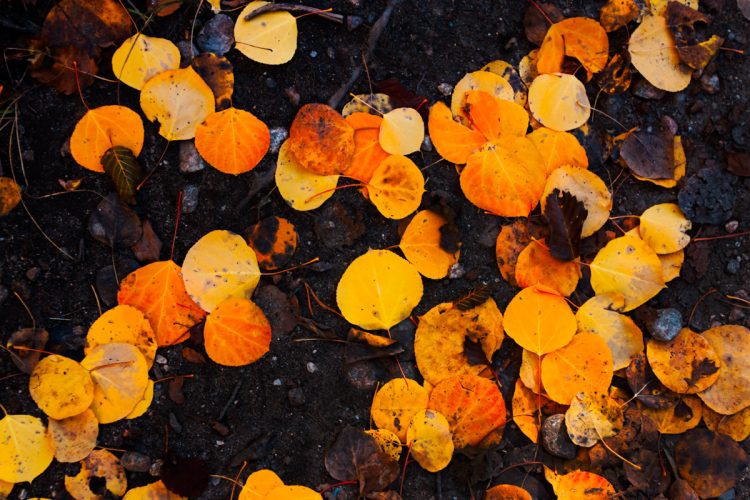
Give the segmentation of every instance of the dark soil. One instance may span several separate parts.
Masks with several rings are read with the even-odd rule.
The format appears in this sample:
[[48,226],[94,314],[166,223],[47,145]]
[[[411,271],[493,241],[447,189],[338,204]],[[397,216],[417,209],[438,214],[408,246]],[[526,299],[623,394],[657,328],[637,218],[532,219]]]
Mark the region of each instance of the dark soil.
[[[324,454],[344,425],[368,428],[374,377],[382,382],[399,374],[392,362],[346,366],[342,344],[321,340],[296,342],[292,339],[318,338],[317,334],[298,325],[291,334],[275,332],[270,353],[252,366],[233,368],[186,362],[180,345],[159,350],[166,359],[155,376],[192,375],[184,382],[184,404],[176,404],[168,395],[167,382],[157,384],[154,402],[144,417],[101,426],[99,446],[142,453],[154,460],[175,456],[204,459],[212,473],[234,477],[247,460],[246,472],[269,467],[288,483],[317,487],[332,482],[323,465]],[[110,179],[77,166],[65,145],[85,109],[77,96],[64,96],[31,80],[21,62],[10,62],[0,72],[0,82],[21,96],[17,107],[24,175],[16,155],[11,165],[24,188],[29,214],[20,206],[0,222],[0,322],[3,343],[14,330],[33,324],[14,292],[24,299],[38,325],[50,331],[50,347],[80,358],[80,337],[99,314],[92,286],[100,269],[133,255],[130,249],[112,251],[91,237],[86,224],[100,197],[87,191],[38,198],[61,190],[57,179],[83,179],[82,187],[105,195],[112,191]],[[138,196],[137,213],[150,221],[164,245],[160,258],[169,258],[178,195],[189,183],[200,187],[198,210],[180,217],[173,257],[179,264],[194,241],[215,228],[243,233],[264,216],[279,215],[295,223],[301,240],[294,262],[320,257],[317,265],[263,280],[299,302],[302,314],[343,339],[349,325],[313,303],[314,318],[307,308],[304,280],[326,304],[335,305],[335,287],[347,264],[370,248],[385,248],[399,243],[398,222],[386,220],[354,190],[341,190],[319,210],[306,213],[292,211],[275,191],[271,176],[277,156],[269,153],[257,169],[235,178],[211,169],[184,175],[178,169],[178,145],[174,143]],[[455,84],[462,75],[498,58],[515,64],[533,48],[525,39],[521,20],[526,1],[405,0],[397,9],[369,64],[372,81],[394,77],[432,102],[443,98],[436,88],[443,82]],[[235,106],[250,110],[271,127],[289,126],[298,107],[291,103],[284,90],[292,87],[301,97],[300,104],[327,101],[360,62],[369,27],[385,6],[384,0],[308,1],[310,5],[364,17],[366,25],[351,32],[310,15],[299,21],[299,47],[291,63],[278,67],[259,65],[232,50],[228,55],[235,70]],[[641,99],[631,92],[615,97],[599,96],[595,106],[628,128],[655,124],[664,113],[677,121],[688,159],[686,180],[705,167],[726,170],[726,153],[750,149],[748,130],[749,67],[746,56],[723,50],[708,71],[717,79],[707,85],[695,80],[688,90],[656,100]],[[750,276],[748,236],[691,243],[681,275],[644,308],[676,307],[698,332],[716,323],[750,324],[746,310],[732,305],[724,295],[745,296]],[[461,195],[456,169],[442,161],[425,171],[428,192],[423,206],[439,201],[455,209],[463,243],[460,261],[466,272],[460,279],[425,280],[425,293],[416,316],[485,282],[502,311],[516,291],[499,276],[494,253],[495,237],[503,220],[482,213]],[[428,474],[415,465],[408,466],[403,489],[405,498],[472,498],[492,483],[523,481],[525,468],[517,467],[498,477],[500,470],[533,459],[535,447],[510,423],[500,449],[472,458],[457,454],[450,466],[439,474]],[[610,159],[604,161],[604,136],[623,132],[621,125],[595,112],[585,141],[593,171],[615,188],[613,215],[638,214],[655,203],[676,201],[679,189],[664,189],[636,180]],[[750,180],[729,174],[718,192],[708,175],[696,180],[698,195],[719,201],[723,213],[718,224],[694,224],[693,236],[726,235],[725,222],[737,221],[735,232],[750,230]],[[714,19],[707,31],[726,37],[728,47],[747,50],[749,25],[731,0],[703,1]],[[28,381],[5,356],[0,356],[0,401],[10,413],[42,414],[28,394]],[[31,485],[17,485],[13,495],[65,498],[63,475],[76,473],[79,465],[55,463]],[[153,24],[151,34],[182,41],[188,35],[195,7],[185,8]],[[495,360],[508,404],[520,361],[517,350],[508,339]],[[146,169],[153,169],[165,145],[154,125],[146,122],[146,144],[140,158]],[[99,80],[82,94],[90,107],[118,102],[118,88]],[[565,14],[596,17],[603,1],[555,0]],[[16,4],[4,11],[39,25],[52,2],[39,0],[27,10]],[[0,175],[12,175],[9,154],[17,155],[6,126],[0,141]],[[200,499],[227,499],[232,486],[229,481],[213,478]],[[628,489],[622,466],[604,470],[619,492]],[[139,111],[137,92],[123,86],[119,90],[119,102]],[[21,33],[2,27],[0,45],[23,44]],[[526,481],[543,497],[552,491],[536,471]],[[127,474],[130,487],[154,481],[148,472]],[[412,155],[420,167],[439,160],[434,151]],[[582,303],[592,293],[584,280],[572,300]],[[401,355],[407,375],[418,377],[413,357]],[[329,219],[344,228],[335,232],[338,242],[322,230]],[[737,486],[737,499],[750,497],[750,479]],[[364,74],[352,91],[360,93],[370,90]],[[604,242],[594,239],[583,244],[589,255]],[[43,232],[74,257],[67,258],[46,240]],[[587,85],[594,103],[595,85]],[[185,345],[202,350],[193,339]],[[100,66],[108,69],[108,54]]]

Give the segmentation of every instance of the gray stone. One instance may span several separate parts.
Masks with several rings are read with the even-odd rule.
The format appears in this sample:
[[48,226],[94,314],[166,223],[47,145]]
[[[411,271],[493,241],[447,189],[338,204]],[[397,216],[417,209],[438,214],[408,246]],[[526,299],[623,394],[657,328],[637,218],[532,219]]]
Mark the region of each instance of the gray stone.
[[450,96],[453,92],[453,87],[450,83],[442,82],[444,83],[440,83],[437,87],[437,90],[444,96]]
[[187,40],[181,40],[176,43],[179,51],[180,57],[180,67],[184,68],[190,65],[193,57],[197,56],[200,52],[198,48],[194,44]]
[[121,464],[126,470],[134,472],[148,472],[151,466],[151,459],[146,455],[136,452],[125,452],[120,459]]
[[739,222],[737,220],[733,220],[728,222],[725,224],[725,230],[729,233],[733,233],[737,230],[739,226]]
[[284,141],[290,136],[287,129],[283,127],[274,127],[269,130],[270,134],[270,145],[269,149],[271,153],[278,153],[279,150]]
[[183,191],[182,208],[182,212],[187,214],[192,213],[195,211],[198,205],[199,195],[199,187],[196,185],[190,184],[185,187]]
[[197,38],[197,45],[205,52],[211,52],[221,57],[230,50],[234,44],[234,23],[230,17],[225,14],[219,13],[206,23]]
[[542,444],[546,451],[554,456],[566,459],[572,459],[576,457],[577,448],[568,435],[565,423],[565,418],[564,414],[557,414],[546,418],[541,427],[541,438]]
[[676,337],[683,325],[683,319],[680,311],[674,308],[658,309],[654,318],[655,319],[647,324],[650,334],[657,340],[664,342],[670,341]]
[[196,148],[193,141],[181,141],[179,148],[179,168],[182,173],[192,173],[200,171],[204,169],[206,165]]
[[726,268],[726,272],[733,275],[737,274],[740,270],[741,266],[741,261],[740,257],[736,257],[728,261]]
[[164,463],[163,459],[156,459],[151,465],[149,469],[149,475],[154,476],[152,477],[157,477],[161,476],[161,471]]
[[362,390],[369,391],[375,388],[378,381],[377,372],[373,363],[366,361],[363,361],[347,365],[347,378],[350,384],[357,389]]

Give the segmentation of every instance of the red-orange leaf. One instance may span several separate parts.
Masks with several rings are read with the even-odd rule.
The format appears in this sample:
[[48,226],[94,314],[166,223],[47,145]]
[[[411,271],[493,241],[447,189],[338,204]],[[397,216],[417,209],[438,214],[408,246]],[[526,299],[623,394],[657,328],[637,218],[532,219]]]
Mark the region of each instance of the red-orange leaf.
[[270,134],[267,126],[252,114],[246,111],[232,107],[216,112],[207,117],[205,121],[198,126],[195,137],[195,147],[201,155],[211,166],[224,173],[237,175],[251,170],[259,163],[266,153],[270,144]]
[[255,362],[268,352],[271,340],[271,328],[268,320],[261,309],[249,299],[243,298],[230,297],[219,304],[207,318],[204,330],[205,348],[208,355],[213,361],[226,366],[241,366]]
[[481,147],[486,141],[485,137],[479,132],[454,121],[451,111],[444,103],[438,101],[430,110],[428,125],[429,134],[433,144],[440,155],[449,162],[460,164],[465,164],[470,154]]

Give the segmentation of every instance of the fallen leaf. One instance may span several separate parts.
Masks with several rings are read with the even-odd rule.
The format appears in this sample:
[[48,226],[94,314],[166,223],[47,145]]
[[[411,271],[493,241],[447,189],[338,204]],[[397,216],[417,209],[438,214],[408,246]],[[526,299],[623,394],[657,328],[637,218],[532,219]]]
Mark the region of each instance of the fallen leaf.
[[596,295],[580,306],[576,313],[578,332],[589,332],[600,336],[606,342],[612,353],[614,370],[619,370],[628,367],[633,359],[644,350],[643,334],[632,319],[618,311],[623,311],[625,303],[621,295]]
[[658,255],[674,253],[689,245],[690,237],[687,233],[692,227],[691,221],[685,217],[677,204],[671,203],[652,205],[640,217],[639,235]]
[[540,74],[553,73],[561,73],[563,60],[565,56],[576,58],[590,75],[602,71],[607,63],[609,55],[609,42],[606,31],[596,20],[585,17],[574,17],[559,21],[550,26],[540,47],[537,67]]
[[0,421],[0,456],[2,460],[0,464],[0,480],[12,483],[30,482],[47,469],[54,457],[54,442],[50,434],[40,419],[29,415],[11,415],[6,413]]
[[700,401],[696,396],[691,395],[687,395],[674,400],[668,407],[658,409],[645,407],[641,411],[652,420],[656,425],[659,432],[663,434],[682,434],[687,431],[696,427],[700,423],[702,415],[702,405]]
[[161,253],[162,243],[155,231],[150,221],[147,219],[142,222],[142,236],[131,248],[135,257],[141,262],[148,261],[157,261],[159,258]]
[[139,417],[143,415],[150,407],[154,397],[154,384],[153,380],[149,379],[145,391],[140,401],[134,406],[132,411],[124,418],[129,419],[134,419]]
[[29,391],[32,398],[44,413],[50,417],[58,420],[77,415],[85,411],[92,403],[94,396],[94,386],[88,371],[77,362],[69,358],[54,354],[42,359],[36,366],[29,380]]
[[616,493],[614,487],[606,478],[591,472],[576,470],[564,475],[557,475],[545,466],[545,477],[551,484],[558,500],[606,500]]
[[581,238],[591,236],[603,226],[609,218],[612,202],[612,197],[606,185],[600,177],[585,168],[573,166],[563,166],[552,171],[548,177],[541,199],[542,209],[546,214],[546,206],[549,196],[556,190],[569,193],[577,200],[583,203],[586,212],[581,230]]
[[289,220],[280,217],[272,216],[263,219],[251,227],[247,243],[254,249],[260,268],[266,271],[278,269],[288,264],[296,249],[298,238],[296,228]]
[[620,153],[623,159],[632,172],[640,178],[651,180],[668,180],[676,178],[677,159],[675,155],[675,134],[660,123],[653,132],[637,131],[629,135],[623,142],[620,148]]
[[204,337],[206,353],[214,362],[226,366],[242,366],[255,362],[268,352],[271,340],[271,326],[261,309],[249,299],[242,297],[229,297],[218,304],[208,316],[204,328]]
[[515,387],[512,399],[512,410],[513,420],[521,432],[525,435],[534,443],[538,443],[539,435],[542,423],[546,416],[558,413],[558,405],[550,400],[545,396],[536,393],[530,389],[519,379],[515,382]]
[[382,161],[374,171],[372,176],[367,185],[370,200],[380,213],[384,216],[391,219],[403,219],[418,209],[425,191],[424,186],[425,182],[421,170],[408,157],[397,155],[390,155]]
[[599,441],[617,434],[623,429],[623,411],[620,402],[610,397],[605,392],[588,391],[577,393],[565,414],[565,421],[568,434],[573,443],[579,446],[590,448]]
[[520,346],[538,355],[549,353],[557,350],[568,344],[576,333],[576,323],[574,315],[565,299],[555,291],[545,287],[537,286],[522,289],[511,301],[507,306],[503,324],[506,333]]
[[376,168],[389,155],[381,146],[379,141],[381,117],[360,112],[355,112],[345,117],[346,121],[353,127],[355,148],[350,167],[346,171],[346,176],[357,180],[363,183],[369,183]]
[[[42,352],[45,348],[49,338],[47,330],[40,328],[21,328],[10,335],[6,343],[11,359],[18,369],[29,376],[39,362]],[[29,349],[15,349],[16,346]]]
[[330,175],[342,173],[351,165],[352,158],[355,152],[354,129],[347,121],[332,108],[323,104],[307,104],[300,108],[292,123],[288,141],[289,152],[302,167],[317,175]]
[[569,296],[574,292],[581,276],[580,267],[577,262],[566,262],[555,257],[551,252],[551,243],[549,249],[544,241],[532,240],[518,256],[515,271],[515,279],[519,286],[524,288],[536,285],[540,285],[554,290],[563,296]]
[[581,126],[588,121],[591,111],[589,100],[584,86],[575,76],[564,74],[542,74],[534,79],[529,89],[528,104],[533,117],[544,126],[559,131],[567,131]]
[[208,85],[211,89],[215,99],[215,109],[217,112],[225,110],[232,106],[232,98],[235,82],[232,63],[225,57],[217,55],[211,52],[204,52],[192,58],[191,66]]
[[318,175],[302,167],[290,151],[289,141],[287,140],[282,145],[279,151],[275,175],[276,184],[283,199],[295,210],[305,211],[312,210],[319,207],[334,194],[340,176],[336,174],[332,175]]
[[674,145],[673,149],[674,155],[674,165],[673,178],[665,179],[654,179],[640,176],[631,170],[633,172],[633,176],[639,180],[644,180],[665,188],[672,188],[676,186],[678,181],[683,178],[686,172],[686,166],[687,162],[684,150],[680,136],[674,136]]
[[750,406],[732,415],[723,415],[716,412],[709,407],[705,406],[702,413],[703,422],[705,423],[707,428],[715,432],[726,435],[738,442],[743,442],[750,434]]
[[12,179],[8,177],[0,177],[0,217],[3,217],[9,214],[21,200],[21,190],[17,183]]
[[261,469],[250,474],[245,482],[239,495],[239,500],[260,500],[266,498],[267,494],[274,489],[285,484],[273,470],[265,469]]
[[412,417],[421,411],[427,409],[429,394],[427,390],[417,382],[411,379],[395,378],[386,383],[378,390],[373,399],[371,410],[371,416],[374,422],[379,428],[386,429],[392,432],[402,441],[406,441],[407,427]]
[[541,155],[543,159],[545,171],[548,176],[551,173],[556,169],[563,166],[575,166],[583,168],[588,168],[589,163],[585,149],[581,145],[575,136],[567,132],[558,131],[543,127],[539,127],[527,136],[534,144]]
[[750,406],[750,343],[750,330],[742,326],[736,325],[725,325],[712,328],[706,331],[702,335],[721,360],[717,379],[712,385],[698,395],[708,407],[717,412],[726,415],[732,415]]
[[493,60],[482,67],[479,71],[487,71],[499,75],[509,83],[514,92],[513,102],[523,107],[526,105],[527,99],[527,89],[518,72],[511,64],[503,60]]
[[224,173],[236,175],[250,171],[258,165],[268,150],[270,143],[270,133],[268,127],[251,113],[232,107],[209,115],[197,128],[195,134],[195,146],[199,153],[211,166]]
[[681,436],[675,446],[675,460],[680,476],[685,479],[701,498],[718,497],[737,484],[748,464],[748,457],[746,452],[735,442],[729,437],[703,429],[694,429]]
[[373,437],[377,443],[381,451],[388,455],[393,460],[397,462],[400,460],[402,445],[400,440],[395,433],[387,429],[382,428],[380,429],[373,429],[365,431],[365,433]]
[[674,406],[677,396],[662,385],[654,374],[646,359],[644,352],[641,352],[634,357],[625,372],[626,377],[629,387],[637,399],[647,407],[654,409],[663,409]]
[[179,49],[169,40],[162,38],[148,36],[138,32],[123,42],[114,53],[112,57],[112,69],[115,77],[127,85],[138,90],[142,89],[146,82],[156,75],[164,71],[178,69],[180,65],[180,56]]
[[107,450],[102,449],[94,451],[81,461],[80,472],[74,476],[65,475],[65,490],[75,499],[90,499],[103,498],[100,492],[92,490],[93,478],[99,478],[104,479],[106,491],[102,491],[101,493],[109,492],[117,497],[125,494],[127,489],[127,480],[125,471],[117,457]]
[[[597,75],[596,82],[602,91],[610,95],[615,95],[624,93],[630,88],[632,81],[632,71],[631,69],[629,55],[622,55],[625,53],[616,53],[610,59],[604,70]],[[623,0],[626,1],[634,1],[632,0]]]
[[501,484],[492,487],[486,491],[483,498],[486,500],[532,500],[532,496],[524,489],[518,486],[507,484]]
[[[550,256],[563,261],[572,261],[580,255],[580,244],[582,229],[587,217],[588,212],[583,203],[568,191],[561,191],[555,188],[542,199],[544,217],[550,229],[548,240]],[[562,293],[566,296],[573,292],[568,293]]]
[[105,172],[102,158],[106,152],[115,146],[124,147],[131,151],[134,156],[138,156],[143,146],[144,134],[143,122],[138,114],[129,108],[117,105],[108,105],[90,109],[77,123],[70,140],[70,151],[75,161],[80,165],[92,171]]
[[140,349],[150,369],[153,363],[156,354],[157,346],[156,338],[149,322],[141,311],[129,305],[118,305],[102,314],[90,327],[86,336],[86,343],[83,353],[88,354],[94,347],[115,342],[127,343]]
[[432,141],[438,153],[449,162],[459,164],[465,164],[470,154],[486,144],[486,138],[479,132],[454,120],[450,109],[441,102],[437,102],[430,109],[428,124],[428,130]]
[[407,431],[406,443],[409,447],[411,456],[426,470],[430,472],[437,472],[445,468],[450,462],[453,455],[454,447],[449,424],[445,417],[436,411],[428,409],[417,412],[412,418]]
[[502,226],[497,238],[495,250],[498,267],[504,280],[513,286],[518,286],[515,277],[515,269],[518,257],[521,252],[531,241],[525,221],[517,220],[511,224]]
[[608,3],[600,8],[600,23],[607,32],[615,31],[625,26],[631,22],[637,19],[640,14],[640,9],[634,0],[608,0]]
[[519,379],[525,386],[536,394],[542,394],[544,391],[541,385],[541,379],[540,356],[524,348],[521,355],[521,365],[519,368]]
[[319,493],[305,486],[293,485],[283,485],[275,488],[268,493],[264,498],[270,500],[322,500],[323,498]]
[[[186,500],[185,498],[174,493],[168,490],[161,480],[150,484],[128,490],[122,500]],[[242,500],[246,500],[242,497],[241,495]]]
[[292,14],[286,11],[278,11],[261,14],[249,20],[244,20],[247,15],[258,8],[266,5],[270,2],[260,1],[253,1],[243,8],[237,19],[234,30],[234,38],[237,50],[252,60],[260,63],[272,65],[279,65],[290,61],[296,52],[298,35],[296,19]]
[[668,342],[662,342],[652,339],[647,342],[647,357],[650,365],[658,379],[669,389],[679,394],[694,394],[705,390],[715,383],[719,377],[722,366],[720,357],[707,340],[702,336],[687,328],[683,328],[675,338]]
[[353,96],[351,101],[344,105],[341,112],[342,116],[346,118],[355,113],[364,113],[379,117],[391,111],[395,107],[390,96],[384,93],[369,93],[367,94],[358,94]]
[[665,18],[659,15],[646,15],[640,25],[632,34],[630,38],[628,48],[633,65],[647,81],[659,89],[671,92],[678,92],[685,89],[689,85],[691,78],[691,71],[681,63],[674,41]]
[[514,137],[525,137],[529,124],[529,117],[527,111],[520,105],[512,101],[496,98],[480,89],[466,92],[465,107],[470,119],[471,126],[481,132],[488,141],[494,141]]
[[125,248],[130,247],[139,241],[142,235],[142,223],[137,214],[113,193],[103,197],[89,218],[88,227],[90,233],[96,240],[113,248]]
[[467,126],[471,123],[470,119],[466,111],[466,95],[469,91],[473,91],[477,90],[482,91],[494,97],[511,101],[513,100],[514,94],[513,90],[509,83],[499,75],[491,72],[481,70],[468,73],[463,76],[455,86],[451,99],[451,103],[450,108],[454,118],[460,123]]
[[374,87],[376,92],[384,94],[388,96],[394,108],[403,107],[412,108],[419,112],[422,118],[426,120],[426,113],[428,101],[426,97],[415,93],[402,84],[400,80],[394,77],[375,82]]
[[401,107],[393,110],[383,115],[382,121],[379,131],[379,143],[383,150],[392,155],[407,155],[420,150],[424,137],[424,123],[422,118],[416,110],[412,108]]
[[104,170],[113,180],[119,198],[132,205],[136,203],[135,197],[137,192],[138,185],[143,178],[143,173],[141,167],[132,151],[122,146],[114,146],[105,152],[101,159]]
[[529,4],[524,13],[523,22],[526,38],[533,44],[538,46],[542,43],[551,23],[557,23],[565,18],[561,11],[552,3],[541,3],[537,2],[536,4]]
[[404,255],[417,269],[424,276],[431,279],[441,279],[448,275],[449,270],[458,260],[458,252],[450,252],[443,248],[441,241],[442,236],[441,229],[448,223],[441,215],[429,210],[422,210],[415,215],[404,230],[399,246]]

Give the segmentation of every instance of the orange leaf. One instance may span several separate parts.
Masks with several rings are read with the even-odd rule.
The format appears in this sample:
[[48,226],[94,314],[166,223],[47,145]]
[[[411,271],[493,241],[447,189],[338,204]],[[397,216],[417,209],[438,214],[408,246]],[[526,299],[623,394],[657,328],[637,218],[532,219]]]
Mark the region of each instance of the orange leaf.
[[603,477],[594,473],[578,470],[569,473],[564,475],[557,475],[545,466],[545,476],[552,485],[558,500],[605,500],[610,498],[615,494],[615,490],[611,483]]
[[[609,42],[606,31],[598,22],[590,18],[583,17],[567,18],[552,25],[549,29],[539,52],[539,58],[537,68],[540,74],[549,73],[558,73],[562,71],[563,55],[578,59],[589,74],[602,71],[608,62]],[[561,55],[560,49],[564,51]]]
[[538,284],[551,288],[564,296],[570,296],[575,289],[581,276],[579,264],[574,261],[561,261],[552,256],[549,249],[543,242],[532,240],[518,256],[515,271],[515,278],[518,285],[523,288]]
[[319,175],[330,175],[344,172],[350,166],[355,150],[354,129],[341,115],[332,108],[323,104],[307,104],[300,109],[294,119],[290,129],[289,146],[291,154],[303,168]]
[[409,158],[399,155],[389,155],[375,169],[368,185],[369,192],[371,201],[383,216],[393,219],[402,219],[416,210],[420,205],[424,191],[424,178],[420,170]]
[[375,170],[388,155],[381,147],[379,141],[379,128],[383,118],[379,116],[360,112],[356,112],[346,117],[346,121],[353,127],[355,148],[350,167],[346,170],[345,175],[364,183],[369,183]]
[[219,304],[207,317],[204,329],[205,348],[208,355],[216,363],[227,366],[241,366],[255,362],[268,352],[271,340],[271,325],[261,309],[249,299],[243,298],[230,297]]
[[540,355],[560,349],[571,341],[576,331],[577,325],[574,315],[565,299],[552,289],[536,285],[522,290],[512,299],[507,308],[503,323],[506,333],[523,348],[528,350],[535,354]]
[[583,168],[588,168],[588,160],[586,152],[574,135],[567,132],[553,130],[545,127],[540,127],[527,136],[534,144],[541,155],[542,156],[546,173],[549,174],[559,167],[566,165],[577,166]]
[[489,140],[493,140],[525,136],[529,123],[529,115],[523,107],[511,101],[496,98],[482,90],[474,90],[466,93],[466,106],[472,125],[478,130]]
[[449,162],[460,164],[464,164],[471,153],[480,148],[487,141],[481,133],[453,120],[452,112],[443,102],[437,102],[430,110],[428,122],[428,130],[433,144],[440,155]]
[[114,146],[122,146],[131,150],[135,156],[138,156],[143,145],[144,135],[143,123],[139,115],[127,107],[115,105],[111,105],[90,109],[76,125],[70,140],[70,151],[76,162],[87,169],[98,172],[104,172],[101,159],[105,152]]
[[607,32],[612,32],[624,26],[638,18],[640,10],[634,0],[609,0],[607,4],[602,7],[600,11],[600,23]]
[[172,260],[151,263],[132,272],[121,282],[118,294],[118,303],[132,306],[142,311],[150,322],[156,336],[158,345],[163,346],[179,343],[187,338],[189,329],[203,319],[205,312],[187,295],[181,274],[181,268]]
[[201,155],[211,166],[224,173],[237,175],[251,170],[259,163],[266,153],[270,144],[270,135],[267,125],[250,113],[233,107],[216,112],[208,116],[205,121],[198,126],[195,137],[195,147]]
[[280,217],[272,216],[261,220],[251,228],[248,238],[248,243],[255,251],[259,266],[262,270],[275,270],[287,265],[296,249],[298,237],[295,226],[288,220]]
[[519,255],[523,249],[527,246],[530,241],[530,236],[524,220],[516,220],[511,224],[502,226],[496,241],[496,259],[501,274],[504,280],[513,286],[518,286],[515,276],[515,269]]
[[524,488],[509,484],[499,484],[485,491],[484,500],[532,500],[532,496]]

